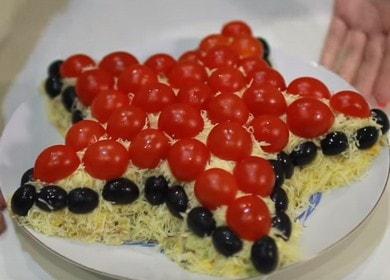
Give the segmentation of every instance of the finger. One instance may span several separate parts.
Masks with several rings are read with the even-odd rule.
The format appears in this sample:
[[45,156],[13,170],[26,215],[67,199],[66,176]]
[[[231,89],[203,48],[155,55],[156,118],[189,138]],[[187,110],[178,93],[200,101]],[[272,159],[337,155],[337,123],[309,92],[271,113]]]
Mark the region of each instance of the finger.
[[377,78],[375,81],[375,85],[373,91],[373,93],[376,99],[381,106],[385,106],[390,100],[390,44],[390,37],[388,36],[386,37],[385,48],[385,53],[380,66]]
[[0,234],[6,229],[6,225],[5,222],[4,217],[0,212]]
[[359,67],[362,61],[367,38],[366,34],[361,31],[355,30],[349,30],[342,49],[342,51],[339,57],[339,61],[337,61],[336,72],[346,80],[346,81],[351,82],[357,73]]
[[3,195],[2,194],[0,190],[0,210],[3,210],[6,206],[6,202]]
[[335,16],[332,20],[329,27],[327,35],[325,41],[320,60],[321,65],[322,64],[329,69],[333,69],[336,58],[342,46],[348,29],[346,23],[339,17]]

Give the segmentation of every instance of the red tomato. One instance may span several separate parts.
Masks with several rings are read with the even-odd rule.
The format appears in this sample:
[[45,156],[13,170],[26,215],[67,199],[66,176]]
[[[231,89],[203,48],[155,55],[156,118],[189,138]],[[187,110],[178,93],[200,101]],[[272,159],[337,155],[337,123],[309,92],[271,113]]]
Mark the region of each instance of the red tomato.
[[102,123],[105,123],[113,112],[118,109],[130,105],[130,101],[127,95],[120,91],[114,90],[107,90],[99,93],[93,101],[91,106],[91,110],[92,116]]
[[334,116],[332,112],[328,106],[322,102],[316,99],[310,98],[302,98],[295,101],[288,106],[287,111],[287,123],[289,128],[291,132],[298,136],[305,138],[312,138],[317,137],[324,134],[329,131],[332,126],[334,122]]
[[142,129],[145,125],[147,116],[145,112],[141,109],[133,106],[129,106],[118,109],[112,113],[107,123],[107,131],[108,135],[115,139],[121,138],[125,140],[132,140]]
[[228,47],[226,46],[217,46],[211,49],[210,49],[202,60],[205,65],[206,66],[211,69],[226,66],[236,66],[238,62],[238,57],[236,53]]
[[241,66],[244,72],[246,76],[253,72],[257,70],[261,70],[265,68],[269,68],[269,66],[267,62],[263,59],[259,57],[255,56],[257,57],[250,57],[240,60],[239,65],[240,68]]
[[225,160],[232,160],[236,161],[249,156],[252,151],[252,142],[250,134],[239,124],[234,122],[228,122],[216,125],[210,132],[207,141],[207,145],[211,152],[218,157]]
[[249,111],[246,105],[242,99],[236,95],[227,93],[222,93],[210,99],[207,110],[208,114],[208,118],[214,123],[220,123],[228,121],[234,121],[242,125],[246,123],[248,119],[249,115]]
[[184,53],[179,57],[178,62],[186,62],[184,61],[190,62],[194,62],[199,63],[200,59],[200,56],[197,50],[191,50]]
[[231,44],[231,40],[227,37],[223,35],[219,34],[211,34],[203,39],[200,43],[199,48],[201,52],[206,53],[211,49],[214,47],[219,46],[228,46]]
[[255,38],[251,36],[246,35],[242,35],[238,37],[235,37],[230,47],[234,51],[238,54],[240,59],[244,59],[250,57],[263,57],[263,52],[264,52],[262,44]]
[[171,70],[168,75],[169,82],[173,87],[180,88],[206,81],[207,77],[207,73],[203,66],[195,62],[185,61],[184,62],[180,62],[175,65]]
[[201,83],[197,83],[199,84],[196,84],[184,87],[179,90],[177,97],[178,102],[187,104],[197,109],[205,109],[209,100],[214,94],[210,87],[208,85]]
[[130,93],[136,93],[142,87],[154,83],[158,82],[157,75],[148,67],[143,65],[137,64],[132,65],[122,72],[118,79],[118,88],[126,93],[132,92]]
[[370,116],[370,109],[369,105],[362,95],[356,92],[350,91],[341,91],[332,96],[330,100],[330,105],[332,109],[336,111],[344,114],[348,116],[356,117],[361,118],[366,118]]
[[226,218],[228,226],[236,233],[242,238],[250,241],[254,241],[258,240],[269,233],[272,224],[271,220],[271,216],[267,205],[263,202],[261,198],[255,195],[247,195],[235,199],[228,207],[226,214]]
[[42,181],[48,183],[52,183],[65,178],[72,174],[78,167],[80,163],[80,161],[74,149],[70,147],[63,145],[55,145],[47,148],[40,153],[35,162],[34,167],[34,178]]
[[132,65],[137,64],[139,63],[137,59],[132,54],[125,52],[121,51],[117,51],[109,54],[104,57],[103,58],[99,64],[99,68],[103,69],[110,73],[114,76],[118,76],[127,68]]
[[176,178],[181,181],[191,181],[196,179],[200,173],[204,171],[206,165],[210,157],[210,153],[206,146],[201,142],[195,139],[181,139],[174,144],[171,148],[169,152],[167,157],[168,163],[173,174]]
[[82,73],[84,69],[88,68],[93,67],[96,65],[93,59],[88,56],[84,54],[76,54],[69,57],[62,63],[60,67],[60,71],[61,77],[66,78],[76,78]]
[[196,109],[187,104],[178,103],[167,106],[161,113],[159,117],[158,124],[159,129],[164,131],[173,138],[179,139],[182,138],[194,137],[202,131],[204,126],[204,121],[200,114],[199,110]]
[[211,210],[213,210],[222,205],[227,205],[231,203],[234,199],[237,193],[238,189],[238,185],[236,180],[234,176],[230,173],[222,169],[217,168],[213,168],[207,170],[200,174],[195,183],[194,189],[195,195],[198,201],[205,207]]
[[238,91],[242,89],[245,85],[245,79],[243,75],[239,70],[232,67],[221,67],[214,71],[209,78],[208,82],[210,87],[217,92],[219,91],[223,93],[233,93]]
[[288,93],[293,94],[299,95],[305,97],[324,98],[329,99],[331,95],[329,90],[326,85],[319,80],[315,78],[311,77],[301,77],[294,80],[288,85],[287,90]]
[[129,162],[129,157],[128,152],[125,147],[121,144],[113,140],[101,140],[87,147],[87,148],[83,157],[83,163],[84,163],[86,172],[95,178],[103,180],[109,180],[114,179],[120,177],[124,174],[127,169]]
[[112,89],[114,86],[115,81],[113,76],[107,72],[101,69],[94,69],[90,70],[87,70],[82,73],[77,80],[76,85],[76,92],[79,98],[84,105],[89,106],[92,102],[98,93],[102,91]]
[[167,54],[163,53],[159,53],[154,55],[150,57],[145,61],[145,65],[152,69],[156,74],[161,75],[167,75],[172,68],[176,63],[175,59],[171,56]]
[[155,113],[160,111],[168,105],[175,102],[176,97],[171,87],[165,84],[159,83],[154,83],[145,86],[140,89],[136,94],[133,100],[133,104],[138,107],[142,108],[144,110],[148,113]]
[[94,143],[98,141],[100,137],[104,135],[106,131],[98,122],[90,120],[82,120],[71,126],[66,135],[65,140],[66,145],[70,146],[76,151],[81,150]]
[[244,22],[242,21],[236,20],[238,21],[232,21],[225,24],[222,29],[222,34],[229,37],[229,36],[234,37],[240,36],[243,35],[247,35],[251,36],[252,34],[251,28]]
[[262,158],[258,157],[251,156],[244,159],[237,163],[234,169],[234,175],[239,183],[239,189],[244,192],[259,195],[265,197],[269,196],[272,192],[275,182],[275,174],[272,166],[269,161]]
[[275,116],[271,115],[262,115],[254,118],[251,124],[253,128],[253,134],[257,141],[261,142],[265,142],[269,145],[262,145],[261,147],[265,152],[272,153],[277,153],[283,150],[287,144],[289,139],[289,131],[287,126],[282,120]]
[[264,68],[250,73],[247,77],[247,81],[250,82],[252,79],[252,86],[258,86],[266,84],[269,84],[277,88],[283,92],[286,88],[286,84],[284,79],[282,75],[277,71],[273,69],[268,67],[269,68]]
[[243,95],[243,99],[249,109],[255,116],[268,114],[277,116],[281,116],[285,113],[287,108],[287,104],[282,93],[276,88],[268,84],[264,84],[260,86],[252,86],[245,91]]
[[129,150],[130,154],[133,164],[140,168],[146,168],[151,169],[156,167],[160,162],[166,158],[169,151],[170,145],[168,139],[162,131],[157,129],[150,129],[145,129],[139,132],[132,142]]

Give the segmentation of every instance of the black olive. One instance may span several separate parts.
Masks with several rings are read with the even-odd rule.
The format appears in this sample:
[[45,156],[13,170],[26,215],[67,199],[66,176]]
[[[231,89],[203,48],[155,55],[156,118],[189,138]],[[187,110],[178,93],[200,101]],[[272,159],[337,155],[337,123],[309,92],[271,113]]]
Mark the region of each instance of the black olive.
[[275,188],[279,188],[283,185],[285,177],[285,176],[284,172],[283,167],[280,162],[279,162],[276,160],[270,160],[270,162],[272,165],[275,175],[275,179],[274,190]]
[[33,173],[34,173],[34,169],[33,168],[29,168],[31,169],[26,170],[23,175],[22,174],[20,186],[24,186],[23,185],[34,180]]
[[200,207],[195,207],[188,213],[187,220],[187,224],[189,228],[190,229],[197,235],[201,237],[205,236],[206,235],[210,235],[216,227],[216,221],[214,220],[212,212],[207,209],[208,208]]
[[379,134],[378,130],[375,127],[371,126],[367,126],[357,130],[356,135],[357,145],[358,149],[364,150],[365,149],[371,148],[376,142],[378,140]]
[[36,190],[34,186],[30,184],[25,184],[16,190],[11,199],[11,206],[13,213],[14,213],[20,216],[26,216],[29,210],[30,210],[34,203],[36,196]]
[[270,54],[270,48],[268,42],[262,37],[257,37],[258,41],[262,44],[263,48],[263,59],[268,59]]
[[137,185],[132,181],[126,178],[117,178],[119,179],[114,179],[107,182],[106,183],[103,188],[102,195],[105,200],[112,202],[116,204],[129,204],[136,200],[139,196],[139,190]]
[[312,162],[315,158],[317,154],[317,148],[316,146],[313,142],[309,141],[301,144],[295,149],[291,152],[290,156],[292,163],[296,166],[303,166],[308,164]]
[[281,188],[276,188],[278,189],[274,189],[271,195],[271,198],[272,200],[275,204],[275,208],[277,212],[281,212],[285,211],[288,207],[288,197],[286,192]]
[[251,260],[254,266],[259,272],[263,274],[267,274],[275,270],[278,264],[278,249],[276,243],[270,236],[265,236],[253,243],[251,250]]
[[67,205],[67,194],[65,190],[58,186],[53,185],[50,185],[43,187],[37,195],[35,204],[41,209],[48,212],[60,210],[66,207]]
[[283,212],[278,212],[276,216],[273,217],[272,222],[273,227],[277,229],[281,232],[282,235],[276,235],[282,238],[286,241],[290,238],[292,229],[292,226],[291,221],[287,214],[286,214]]
[[166,195],[168,190],[168,183],[166,179],[162,176],[152,176],[147,179],[145,183],[145,197],[148,202],[153,205],[159,205],[165,202]]
[[53,98],[57,96],[61,93],[63,83],[59,77],[53,76],[55,77],[48,77],[45,82],[45,90],[47,94],[50,98]]
[[74,106],[75,101],[77,98],[77,96],[76,91],[74,86],[67,86],[63,92],[62,91],[61,98],[62,104],[63,104],[67,111],[71,112],[71,111]]
[[228,257],[238,252],[242,249],[243,245],[243,243],[239,237],[234,233],[226,226],[220,226],[222,227],[217,227],[214,231],[212,235],[212,241],[215,248],[218,252],[227,257]]
[[169,188],[167,192],[166,199],[166,204],[171,214],[179,218],[182,218],[181,213],[186,211],[188,204],[188,198],[182,186],[177,185]]
[[348,147],[348,139],[346,135],[342,132],[336,131],[334,132],[328,133],[324,139],[322,139],[320,143],[322,151],[324,155],[337,155],[345,151]]
[[288,154],[282,151],[283,152],[278,153],[277,157],[277,161],[280,162],[283,168],[285,177],[287,179],[291,178],[294,172],[294,166]]
[[72,123],[74,124],[84,119],[84,117],[83,113],[79,110],[74,110],[72,113]]
[[48,70],[48,76],[51,77],[60,77],[60,68],[63,62],[62,60],[55,60],[49,65]]
[[99,196],[97,192],[89,188],[84,187],[86,188],[77,188],[70,191],[68,195],[68,207],[69,211],[70,211],[77,214],[82,214],[87,213],[92,211],[98,206],[99,200]]
[[373,109],[372,108],[371,113],[374,118],[376,123],[380,125],[381,127],[382,134],[386,134],[389,129],[389,120],[386,114],[382,110],[378,109]]

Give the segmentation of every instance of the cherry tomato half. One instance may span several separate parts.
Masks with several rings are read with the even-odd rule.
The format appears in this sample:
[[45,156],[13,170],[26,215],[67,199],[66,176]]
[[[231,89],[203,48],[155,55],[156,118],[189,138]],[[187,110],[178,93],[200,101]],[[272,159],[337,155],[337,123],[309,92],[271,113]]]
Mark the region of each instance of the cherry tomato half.
[[265,142],[268,144],[260,146],[265,152],[272,153],[277,153],[283,150],[287,144],[289,139],[289,131],[287,126],[282,120],[275,116],[271,115],[264,115],[255,117],[251,123],[251,125],[253,128],[253,134],[256,140],[260,142]]
[[210,99],[207,110],[208,118],[214,123],[220,123],[228,121],[234,121],[242,125],[246,123],[248,119],[249,115],[249,111],[246,105],[242,99],[236,95],[227,93],[222,93]]
[[183,61],[185,62],[180,62],[175,65],[168,74],[168,78],[170,83],[173,87],[180,88],[191,85],[206,81],[207,77],[207,73],[203,66],[198,63],[189,61]]
[[120,91],[114,90],[107,90],[105,91],[101,91],[92,102],[91,109],[92,116],[98,120],[102,123],[105,123],[113,112],[118,109],[130,105],[130,100],[127,95]]
[[242,89],[245,85],[245,79],[242,73],[238,69],[231,67],[226,66],[217,69],[211,74],[208,81],[210,86],[213,90],[217,92],[219,91],[223,93],[233,93],[238,91]]
[[127,52],[119,51],[115,52],[113,52],[109,54],[104,57],[103,58],[99,64],[99,68],[103,69],[110,73],[114,76],[118,76],[127,68],[132,65],[137,64],[138,64],[138,61],[135,56]]
[[203,83],[199,83],[192,85],[181,88],[178,93],[177,98],[178,102],[187,104],[197,109],[205,109],[209,100],[214,94],[214,93],[209,86]]
[[220,124],[216,125],[210,132],[207,141],[207,145],[211,152],[218,157],[225,160],[232,160],[236,161],[249,156],[252,151],[252,142],[250,134],[239,124],[234,122],[227,122]]
[[267,205],[263,202],[261,198],[255,195],[247,195],[235,199],[228,207],[226,214],[226,218],[228,226],[236,233],[242,238],[250,241],[254,241],[258,240],[269,233],[271,226],[271,217]]
[[88,56],[84,54],[76,54],[69,57],[62,63],[60,67],[60,71],[61,77],[66,78],[76,78],[82,73],[84,69],[88,68],[93,67],[96,65],[93,59]]
[[161,83],[154,83],[145,86],[140,89],[136,94],[133,100],[133,104],[138,107],[142,108],[144,110],[148,113],[154,113],[160,111],[168,105],[175,102],[176,97],[171,87],[165,84]]
[[156,167],[160,162],[166,158],[169,151],[170,145],[168,139],[162,131],[157,129],[152,129],[151,128],[140,131],[131,143],[129,151],[132,162],[134,165],[140,168],[147,168],[151,169]]
[[176,63],[175,59],[171,56],[167,54],[163,53],[159,53],[151,56],[145,61],[145,65],[152,69],[156,74],[161,75],[167,75],[172,68]]
[[252,34],[251,28],[244,22],[243,21],[235,20],[237,21],[232,21],[225,24],[222,29],[222,34],[229,37],[229,36],[234,37],[240,36],[243,35],[247,35],[251,36]]
[[78,167],[80,163],[80,161],[74,149],[70,147],[63,145],[55,145],[47,148],[40,153],[35,162],[34,167],[34,178],[42,181],[48,183],[52,183],[67,177],[73,173]]
[[298,136],[305,138],[312,138],[317,137],[326,133],[332,126],[334,122],[334,116],[332,112],[328,106],[322,102],[316,99],[306,97],[297,100],[290,104],[287,109],[287,124],[291,132]]
[[256,57],[250,57],[240,60],[239,65],[240,68],[241,66],[246,76],[250,75],[249,74],[258,70],[261,70],[265,68],[269,68],[269,66],[267,62],[263,59],[260,57]]
[[75,151],[79,151],[96,142],[100,139],[99,138],[105,134],[105,129],[98,122],[90,120],[82,120],[71,126],[67,133],[65,137],[65,141],[66,145],[72,147]]
[[370,109],[369,105],[362,95],[356,92],[350,91],[341,91],[332,96],[330,100],[330,104],[333,110],[344,114],[348,116],[356,117],[361,118],[366,118],[370,116]]
[[158,82],[157,75],[148,67],[143,65],[137,64],[132,65],[122,72],[118,79],[118,88],[122,91],[126,93],[135,93],[140,90],[141,87],[154,83]]
[[196,179],[200,173],[204,171],[206,165],[210,157],[210,153],[206,146],[201,142],[195,139],[181,139],[174,144],[171,148],[168,155],[167,159],[171,170],[173,174],[178,180],[183,181],[191,181]]
[[293,94],[299,95],[303,97],[312,97],[320,99],[320,98],[324,98],[329,99],[331,95],[329,90],[325,84],[319,80],[315,78],[311,77],[301,77],[296,79],[295,79],[288,85],[287,90],[288,93]]
[[121,144],[113,140],[101,140],[87,147],[87,148],[83,157],[83,163],[84,163],[86,172],[95,178],[103,180],[109,180],[120,177],[124,174],[128,166],[129,162],[129,157],[128,152],[125,147]]
[[207,170],[200,174],[196,181],[194,188],[195,195],[198,201],[205,207],[211,210],[213,210],[222,205],[227,205],[231,203],[234,199],[237,193],[238,189],[238,185],[236,180],[234,176],[230,173],[225,170],[217,168],[213,168]]
[[247,77],[247,80],[249,83],[252,79],[252,86],[258,86],[266,84],[269,84],[277,88],[281,91],[283,91],[286,89],[286,85],[285,81],[283,77],[279,72],[274,69],[267,67],[269,68],[264,68],[257,70],[257,69],[250,73]]
[[244,59],[250,57],[263,57],[264,50],[262,44],[255,38],[251,36],[246,35],[242,35],[238,37],[235,37],[231,45],[230,44],[231,49],[237,53],[240,59]]
[[228,46],[231,44],[231,40],[227,37],[223,35],[219,34],[211,34],[203,39],[200,43],[199,48],[201,52],[206,53],[211,49],[217,46]]
[[231,66],[233,67],[237,65],[238,61],[238,57],[236,53],[228,47],[226,46],[216,46],[211,49],[207,52],[205,56],[202,60],[205,65],[206,66],[211,69],[217,68],[225,66]]
[[256,194],[261,196],[266,197],[270,195],[273,189],[275,182],[275,174],[272,166],[269,161],[262,158],[258,157],[251,156],[244,159],[237,163],[234,169],[234,175],[239,183],[239,189],[246,193]]

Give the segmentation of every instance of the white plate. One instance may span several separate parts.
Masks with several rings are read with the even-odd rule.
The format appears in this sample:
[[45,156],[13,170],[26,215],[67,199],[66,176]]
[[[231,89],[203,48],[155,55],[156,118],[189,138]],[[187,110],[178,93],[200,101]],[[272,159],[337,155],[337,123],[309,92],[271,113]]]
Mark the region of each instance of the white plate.
[[[312,214],[306,221],[302,241],[302,249],[306,260],[314,257],[346,237],[360,225],[370,214],[376,206],[385,188],[389,169],[389,155],[387,150],[383,150],[366,176],[360,181],[348,187],[337,190],[322,196],[321,202]],[[43,246],[74,264],[99,273],[120,278],[143,279],[211,279],[211,277],[189,273],[168,259],[155,248],[138,246],[107,246],[99,244],[88,244],[42,235],[27,229],[28,233]],[[0,185],[7,196],[11,195],[19,184],[20,178],[24,171],[32,166],[37,155],[45,146],[64,142],[54,127],[48,123],[42,97],[37,95],[21,105],[15,112],[6,127],[0,142]],[[313,64],[303,62],[298,59],[290,57],[277,50],[273,50],[273,61],[276,68],[280,70],[288,81],[299,76],[310,75],[321,79],[334,91],[351,88],[347,83],[335,75],[321,67]]]

